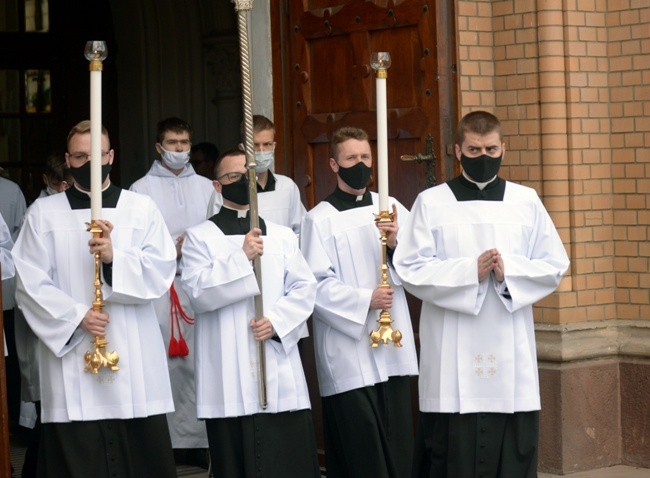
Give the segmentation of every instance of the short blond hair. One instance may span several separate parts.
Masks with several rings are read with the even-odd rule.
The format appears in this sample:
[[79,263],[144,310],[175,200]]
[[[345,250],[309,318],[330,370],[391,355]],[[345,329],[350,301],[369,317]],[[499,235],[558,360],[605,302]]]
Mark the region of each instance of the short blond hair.
[[[86,134],[90,133],[91,125],[90,120],[83,120],[75,125],[70,131],[67,137],[67,145],[69,145],[71,138],[76,135]],[[110,147],[110,140],[108,132],[106,128],[102,124],[102,135],[106,136],[109,142],[109,149]]]

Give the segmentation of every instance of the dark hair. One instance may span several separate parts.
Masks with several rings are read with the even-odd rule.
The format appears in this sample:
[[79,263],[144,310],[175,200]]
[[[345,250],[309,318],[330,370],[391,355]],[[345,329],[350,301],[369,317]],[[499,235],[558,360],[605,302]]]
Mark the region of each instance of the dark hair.
[[222,162],[224,158],[234,156],[240,156],[240,155],[244,156],[246,154],[242,150],[234,148],[236,149],[230,149],[221,154],[217,159],[215,163],[213,173],[215,178],[219,177],[218,171]]
[[494,115],[485,111],[474,111],[464,116],[458,124],[456,132],[456,144],[461,146],[465,138],[466,132],[471,132],[483,136],[496,131],[499,135],[500,140],[503,141],[503,135],[500,120]]
[[47,177],[59,182],[65,181],[69,183],[72,183],[70,172],[65,160],[64,154],[59,152],[54,152],[47,157],[45,161],[43,172]]
[[[271,120],[266,117],[262,115],[253,115],[253,134],[258,133],[265,130],[271,129],[275,134],[275,129],[274,124]],[[245,143],[245,124],[242,120],[240,127],[240,139],[242,143]]]
[[180,134],[184,132],[188,133],[191,140],[192,128],[188,123],[181,119],[176,117],[171,117],[162,120],[158,122],[157,127],[157,135],[156,137],[157,143],[162,143],[166,132],[171,131],[175,133]]
[[339,145],[344,142],[350,139],[354,139],[360,141],[369,141],[369,136],[363,129],[347,126],[349,127],[342,127],[333,133],[330,143],[330,152],[331,158],[337,159]]
[[210,160],[216,160],[219,156],[219,151],[216,145],[212,143],[206,142],[201,142],[191,147],[191,152],[193,153],[197,151],[201,152],[205,157],[205,159]]

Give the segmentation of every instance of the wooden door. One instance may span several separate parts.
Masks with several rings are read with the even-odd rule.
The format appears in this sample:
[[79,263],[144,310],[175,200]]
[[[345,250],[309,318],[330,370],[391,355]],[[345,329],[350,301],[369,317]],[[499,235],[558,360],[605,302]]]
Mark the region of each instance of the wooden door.
[[[429,1],[421,0],[291,0],[271,3],[274,74],[274,117],[277,131],[276,166],[280,172],[291,175],[299,186],[306,206],[310,209],[334,190],[337,178],[329,167],[329,143],[333,131],[344,126],[356,126],[368,131],[376,158],[376,116],[375,75],[370,65],[371,52],[388,51],[393,62],[388,70],[387,91],[388,118],[389,192],[409,209],[419,192],[427,187],[427,166],[423,163],[401,161],[399,156],[425,153],[427,136],[432,136],[434,153],[437,158],[434,171],[438,183],[454,176],[455,161],[453,157],[453,129],[455,125],[455,81],[453,19],[452,0]],[[303,360],[309,384],[318,443],[322,450],[322,425],[312,342],[308,339],[302,346]],[[420,304],[411,297],[410,304],[416,339]],[[416,380],[413,380],[413,406],[417,410]]]
[[376,121],[375,74],[369,64],[372,51],[388,51],[393,61],[388,71],[387,86],[390,194],[410,208],[418,192],[426,187],[426,166],[421,163],[400,161],[400,155],[425,153],[427,134],[432,136],[436,160],[435,173],[437,183],[453,176],[453,143],[455,82],[453,52],[452,1],[398,0],[351,1],[333,0],[293,0],[278,7],[275,16],[285,28],[275,33],[274,64],[283,74],[275,74],[275,118],[280,131],[279,152],[286,160],[278,168],[292,175],[301,189],[307,207],[311,208],[334,190],[336,179],[329,166],[329,141],[334,130],[347,125],[361,127],[369,133],[375,157]]

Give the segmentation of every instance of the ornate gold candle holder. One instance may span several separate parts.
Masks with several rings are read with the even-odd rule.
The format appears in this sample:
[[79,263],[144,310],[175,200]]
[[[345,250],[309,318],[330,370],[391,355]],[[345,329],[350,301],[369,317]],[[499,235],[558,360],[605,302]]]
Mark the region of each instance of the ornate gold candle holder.
[[[380,317],[377,321],[379,325],[378,329],[370,332],[371,348],[377,348],[379,343],[388,344],[389,341],[392,341],[395,347],[402,347],[401,342],[402,335],[399,330],[395,330],[390,326],[393,322],[390,313],[387,309],[382,309],[380,313]],[[387,241],[386,232],[382,230],[380,239],[381,243],[381,252],[382,256],[381,269],[381,282],[377,287],[384,288],[390,288],[388,281],[387,248]],[[392,214],[387,211],[381,211],[375,217],[375,222],[392,222],[394,218],[394,214]]]
[[[102,367],[109,368],[113,371],[119,370],[117,364],[120,358],[116,352],[106,352],[106,346],[108,343],[104,337],[97,336],[92,343],[95,351],[87,351],[84,356],[85,360],[85,371],[89,371],[93,374],[97,374]],[[103,299],[101,275],[101,263],[100,252],[94,254],[95,275],[94,277],[95,299],[92,304],[93,310],[100,313],[103,310],[105,303]],[[94,238],[102,237],[102,231],[94,219],[88,226],[88,230]]]

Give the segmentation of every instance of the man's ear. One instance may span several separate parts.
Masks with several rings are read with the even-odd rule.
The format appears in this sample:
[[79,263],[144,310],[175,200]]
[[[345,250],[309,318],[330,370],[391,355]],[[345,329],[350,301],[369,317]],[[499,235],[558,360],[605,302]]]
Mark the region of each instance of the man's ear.
[[460,161],[462,153],[460,145],[456,144],[455,145],[455,152],[456,158]]
[[339,166],[335,159],[334,158],[330,158],[330,164],[331,168],[334,173],[338,173],[339,167]]
[[156,143],[155,146],[155,148],[158,154],[161,156],[163,155],[163,152],[160,144],[158,143]]
[[245,151],[245,147],[244,147],[243,143],[239,143],[238,146],[239,150],[244,151]]
[[216,192],[218,192],[220,195],[222,191],[222,186],[220,182],[215,179],[215,180],[212,181],[212,184]]

